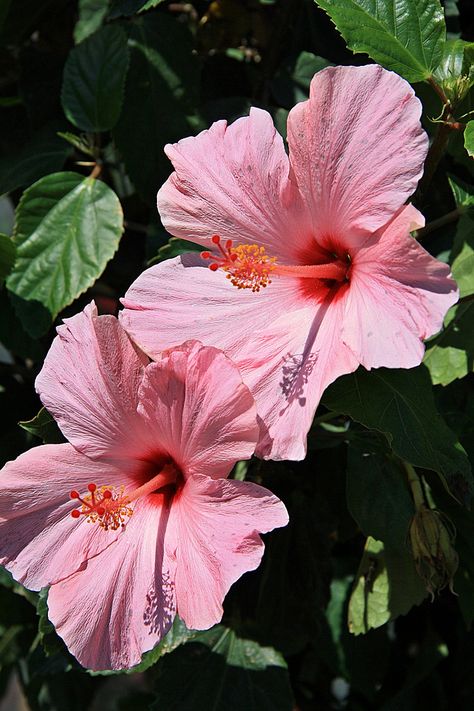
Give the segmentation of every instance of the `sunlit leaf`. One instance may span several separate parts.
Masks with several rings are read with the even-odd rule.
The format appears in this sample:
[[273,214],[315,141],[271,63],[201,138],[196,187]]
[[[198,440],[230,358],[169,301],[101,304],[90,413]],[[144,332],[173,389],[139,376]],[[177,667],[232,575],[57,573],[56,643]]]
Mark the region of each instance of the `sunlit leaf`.
[[365,53],[388,69],[393,70],[412,83],[427,80],[441,61],[446,32],[444,14],[439,0],[398,0],[394,3],[383,0],[316,0],[317,4],[328,13],[350,49],[356,53]]
[[39,335],[47,329],[52,318],[94,283],[117,248],[123,229],[123,218],[120,203],[114,192],[104,182],[69,172],[49,175],[36,183],[24,193],[17,209],[14,239],[17,249],[17,257],[14,268],[7,280],[7,287],[14,296],[14,306],[25,327],[31,335]]

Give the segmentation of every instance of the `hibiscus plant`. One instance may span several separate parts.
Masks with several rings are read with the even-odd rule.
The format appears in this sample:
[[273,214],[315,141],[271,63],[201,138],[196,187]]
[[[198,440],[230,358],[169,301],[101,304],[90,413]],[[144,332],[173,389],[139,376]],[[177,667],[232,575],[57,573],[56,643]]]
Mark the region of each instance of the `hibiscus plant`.
[[1,64],[0,263],[0,709],[139,711],[364,711],[472,709],[474,702],[474,514],[472,510],[474,448],[474,14],[471,0],[147,0],[9,0],[0,5]]

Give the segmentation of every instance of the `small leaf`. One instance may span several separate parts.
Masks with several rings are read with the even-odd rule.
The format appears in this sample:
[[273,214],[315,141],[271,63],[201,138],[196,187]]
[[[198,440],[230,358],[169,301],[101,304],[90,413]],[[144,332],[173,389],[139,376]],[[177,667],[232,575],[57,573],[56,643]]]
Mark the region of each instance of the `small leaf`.
[[362,451],[351,446],[348,453],[347,476],[347,499],[348,509],[366,536],[370,535],[388,545],[403,548],[406,542],[410,521],[415,511],[412,499],[407,489],[405,473],[396,459],[381,455]]
[[16,249],[12,238],[7,235],[0,233],[0,286],[1,286],[13,267],[15,261]]
[[441,60],[446,31],[443,9],[438,0],[399,0],[395,3],[384,0],[316,0],[317,4],[328,14],[345,40],[349,48],[355,53],[365,53],[388,69],[396,72],[412,83],[426,80],[436,68]]
[[150,260],[148,264],[150,266],[186,253],[194,251],[202,251],[202,245],[198,245],[192,242],[173,237],[171,237],[167,243],[159,249],[155,257]]
[[466,126],[464,133],[464,145],[469,156],[474,158],[474,121],[469,121]]
[[78,136],[70,132],[58,132],[58,136],[62,138],[81,152],[82,152],[91,157],[95,157],[94,149],[92,143],[88,139],[87,135]]
[[458,208],[461,213],[457,228],[450,260],[452,265],[452,273],[458,285],[461,298],[472,295],[474,291],[474,191],[472,186],[452,176],[447,176]]
[[123,230],[123,218],[120,203],[114,192],[102,182],[70,172],[49,175],[36,183],[24,193],[17,208],[14,238],[17,249],[16,265],[7,280],[7,287],[14,296],[13,302],[16,310],[26,329],[31,335],[36,336],[46,331],[51,320],[63,309],[94,283],[101,274],[118,247],[119,240]]
[[409,370],[380,368],[369,372],[360,367],[355,373],[341,377],[325,391],[322,402],[331,410],[348,415],[365,426],[385,433],[394,453],[416,466],[436,471],[449,491],[460,501],[467,504],[472,496],[473,483],[470,465],[463,449],[436,409],[433,396],[431,381],[426,367],[420,366]]
[[474,370],[474,300],[455,305],[448,312],[445,318],[443,331],[430,342],[423,362],[429,369],[433,384],[446,386],[455,380],[462,378]]
[[112,6],[109,14],[109,18],[112,19],[123,16],[130,16],[134,14],[140,13],[153,8],[165,1],[163,0],[112,0]]
[[349,629],[354,635],[364,634],[370,630],[381,626],[390,620],[407,613],[413,606],[421,603],[428,594],[416,572],[414,564],[407,548],[398,549],[385,547],[383,543],[369,536],[367,540],[349,603],[348,618]]
[[78,44],[96,31],[101,25],[107,14],[109,4],[109,0],[79,0],[78,6],[79,18],[74,28],[74,41]]
[[77,127],[83,130],[92,132],[109,130],[118,122],[123,101],[123,94],[129,59],[126,35],[117,25],[103,27],[83,41],[70,52],[64,70],[61,98],[64,111],[68,119]]
[[474,72],[472,62],[474,51],[474,43],[465,41],[461,39],[456,39],[447,41],[444,46],[441,60],[439,65],[434,73],[434,77],[441,86],[444,92],[450,101],[455,104],[462,100],[467,93],[474,82]]
[[273,94],[280,105],[290,109],[295,104],[308,98],[310,83],[315,73],[331,65],[329,61],[310,52],[303,51],[291,62],[280,70],[276,75],[271,84]]
[[35,436],[40,438],[44,444],[53,444],[64,443],[66,440],[62,434],[56,422],[49,412],[43,407],[42,407],[36,416],[27,421],[21,421],[18,423],[20,427]]
[[230,711],[292,711],[293,701],[286,665],[281,655],[270,647],[262,647],[256,642],[238,637],[231,629],[219,625],[206,632],[199,633],[193,642],[186,644],[161,660],[157,666],[158,675],[155,702],[151,705],[151,710],[184,711],[200,711],[204,709],[220,709]]

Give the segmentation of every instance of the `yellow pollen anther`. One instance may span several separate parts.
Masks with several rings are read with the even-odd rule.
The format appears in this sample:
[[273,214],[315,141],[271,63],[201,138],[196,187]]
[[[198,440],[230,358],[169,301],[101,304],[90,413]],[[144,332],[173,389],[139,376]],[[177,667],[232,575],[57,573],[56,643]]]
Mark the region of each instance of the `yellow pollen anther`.
[[212,238],[221,255],[216,255],[206,251],[201,253],[202,258],[211,260],[210,268],[213,272],[220,268],[227,273],[227,279],[239,289],[250,289],[254,292],[258,292],[271,283],[270,274],[275,269],[276,258],[267,256],[264,247],[253,244],[240,244],[234,248],[231,240],[226,241],[224,247],[217,235]]

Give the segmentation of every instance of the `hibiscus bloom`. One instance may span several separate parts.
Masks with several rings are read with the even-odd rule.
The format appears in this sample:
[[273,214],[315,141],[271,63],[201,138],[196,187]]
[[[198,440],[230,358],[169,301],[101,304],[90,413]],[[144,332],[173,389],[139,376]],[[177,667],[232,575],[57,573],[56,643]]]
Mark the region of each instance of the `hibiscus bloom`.
[[222,352],[191,341],[160,356],[155,364],[136,351],[114,316],[99,316],[92,305],[60,327],[35,386],[70,443],[35,447],[6,465],[0,477],[0,562],[26,587],[35,590],[50,585],[48,600],[49,617],[70,650],[83,665],[94,669],[128,668],[139,662],[143,652],[151,649],[169,629],[177,612],[189,628],[206,629],[221,619],[223,599],[231,585],[245,572],[257,568],[264,550],[259,534],[287,524],[286,507],[266,489],[255,484],[225,479],[237,460],[252,456],[258,435],[254,400],[235,367]]
[[354,371],[358,366],[410,368],[420,364],[424,351],[423,340],[440,330],[446,312],[459,296],[448,266],[433,259],[409,234],[425,223],[422,214],[406,203],[422,173],[428,140],[420,124],[421,105],[407,81],[377,66],[327,68],[313,77],[309,100],[295,105],[288,117],[289,158],[267,112],[255,109],[228,127],[225,121],[215,122],[209,130],[165,148],[176,170],[157,194],[161,220],[171,234],[207,246],[202,255],[186,255],[158,264],[142,274],[125,294],[121,323],[150,357],[185,338],[195,338],[224,350],[236,362],[257,403],[261,432],[257,454],[266,458],[304,458],[307,432],[324,389],[340,375]]

